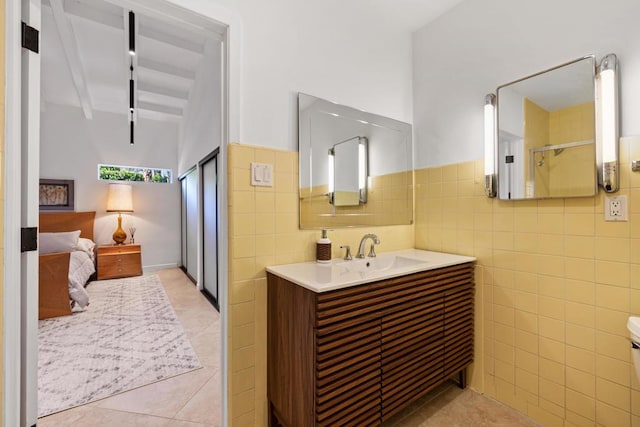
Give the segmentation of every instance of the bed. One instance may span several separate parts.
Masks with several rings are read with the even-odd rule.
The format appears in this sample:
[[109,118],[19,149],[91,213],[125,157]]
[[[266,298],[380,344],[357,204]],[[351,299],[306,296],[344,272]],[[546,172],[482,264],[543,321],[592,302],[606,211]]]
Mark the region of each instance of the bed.
[[[81,307],[88,305],[88,295],[84,289],[89,276],[95,272],[95,263],[93,237],[95,212],[41,212],[39,218],[40,245],[39,266],[39,319],[68,315],[72,313],[72,304],[77,304]],[[77,236],[75,241],[79,243],[71,250],[62,252],[50,252],[56,248],[51,243],[51,236],[69,238]]]

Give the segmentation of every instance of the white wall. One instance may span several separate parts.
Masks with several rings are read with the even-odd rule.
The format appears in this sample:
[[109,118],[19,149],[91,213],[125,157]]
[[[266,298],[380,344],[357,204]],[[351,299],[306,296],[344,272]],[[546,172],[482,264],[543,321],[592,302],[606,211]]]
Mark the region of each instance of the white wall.
[[505,0],[491,0],[479,1],[467,0],[414,34],[414,127],[418,168],[473,160],[483,157],[483,111],[484,95],[495,91],[497,86],[594,52],[598,60],[608,53],[614,53],[618,56],[621,76],[621,135],[640,135],[640,122],[636,117],[640,111],[640,34],[637,18],[640,14],[640,3],[636,0],[542,0],[529,2]]
[[[330,0],[315,2],[288,0],[170,0],[175,3],[205,15],[222,20],[237,20],[232,32],[232,67],[230,76],[232,80],[231,139],[235,142],[297,150],[297,108],[296,95],[299,91],[407,122],[412,120],[411,36],[407,32],[396,29],[387,17],[363,7],[361,3]],[[239,131],[235,134],[235,105],[240,116]]]
[[180,126],[179,154],[178,171],[177,176],[181,175],[215,149],[221,145],[221,118],[222,98],[221,75],[221,42],[211,39],[206,42],[203,58],[196,72],[196,79],[189,95],[189,102]]
[[[175,124],[139,119],[136,129],[136,142],[134,146],[129,145],[129,128],[126,116],[96,111],[92,120],[86,120],[79,108],[47,104],[41,115],[41,133],[40,170],[41,178],[64,179],[75,179],[75,211],[96,210],[95,239],[98,244],[112,244],[111,236],[117,225],[117,214],[105,213],[108,182],[97,180],[97,167],[98,163],[131,166],[146,166],[172,169],[175,175],[177,168],[177,150],[178,130]],[[123,215],[123,227],[128,234],[128,226],[136,226],[135,240],[142,245],[142,262],[144,267],[177,266],[180,258],[180,191],[178,183],[175,179],[173,184],[133,183],[134,213]]]

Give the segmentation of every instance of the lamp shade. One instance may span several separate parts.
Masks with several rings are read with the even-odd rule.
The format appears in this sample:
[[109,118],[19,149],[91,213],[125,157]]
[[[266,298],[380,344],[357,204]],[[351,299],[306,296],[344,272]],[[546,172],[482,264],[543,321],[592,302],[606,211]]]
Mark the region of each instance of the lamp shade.
[[133,212],[132,191],[132,186],[129,184],[117,184],[109,184],[107,204],[106,212]]

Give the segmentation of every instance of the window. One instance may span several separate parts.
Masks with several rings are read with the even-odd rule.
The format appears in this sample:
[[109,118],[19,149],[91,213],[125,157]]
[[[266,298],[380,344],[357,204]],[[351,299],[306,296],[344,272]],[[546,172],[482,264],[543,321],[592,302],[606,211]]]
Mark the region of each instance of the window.
[[98,164],[98,180],[117,181],[151,182],[158,183],[172,183],[172,170],[168,169],[145,167],[120,166],[114,165],[108,165]]

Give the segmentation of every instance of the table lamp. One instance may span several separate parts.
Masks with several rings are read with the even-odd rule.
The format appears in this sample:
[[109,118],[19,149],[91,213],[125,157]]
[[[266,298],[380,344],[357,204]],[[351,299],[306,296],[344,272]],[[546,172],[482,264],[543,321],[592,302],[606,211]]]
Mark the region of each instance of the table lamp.
[[122,219],[121,212],[133,212],[132,191],[132,186],[129,184],[114,184],[109,184],[107,204],[106,212],[118,212],[118,226],[112,237],[116,244],[123,244],[127,236],[127,235],[122,226]]

